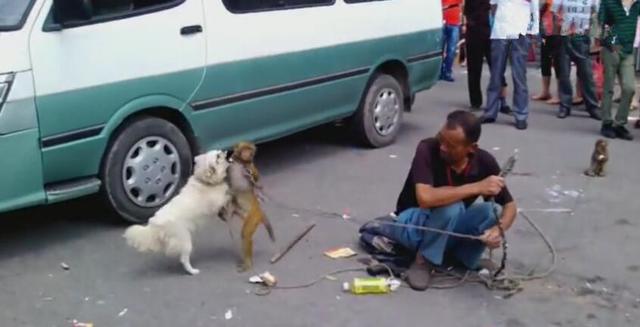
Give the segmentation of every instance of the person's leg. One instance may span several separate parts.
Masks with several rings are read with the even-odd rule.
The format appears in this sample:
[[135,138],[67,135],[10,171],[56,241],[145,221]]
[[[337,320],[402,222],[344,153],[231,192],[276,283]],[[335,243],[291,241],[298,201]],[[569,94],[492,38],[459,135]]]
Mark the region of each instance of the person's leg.
[[615,138],[615,133],[613,129],[612,101],[613,95],[613,90],[617,73],[619,62],[618,54],[611,51],[605,47],[602,47],[601,53],[604,69],[604,83],[603,88],[602,111],[602,125],[601,134],[606,137],[611,138]]
[[505,114],[509,115],[513,114],[511,108],[507,102],[507,84],[505,75],[503,75],[502,78],[502,87],[499,102],[500,100],[500,107],[499,112]]
[[589,51],[590,49],[590,39],[585,36],[571,38],[570,43],[571,47],[568,49],[572,60],[576,63],[577,79],[576,84],[581,86],[582,94],[581,96],[585,104],[586,110],[593,119],[600,120],[600,116],[598,102],[595,91],[595,85],[593,77],[592,64]]
[[532,97],[532,100],[545,101],[551,98],[550,90],[551,74],[552,63],[551,56],[548,43],[548,37],[542,38],[540,53],[540,59],[542,79],[542,88],[541,93]]
[[528,39],[524,36],[520,36],[520,38],[516,40],[511,40],[510,57],[514,88],[513,101],[513,109],[516,120],[516,126],[519,129],[526,129],[526,122],[528,118],[529,111],[528,104],[529,99],[526,75],[526,67],[528,52]]
[[625,54],[621,56],[621,61],[619,69],[619,72],[621,80],[621,99],[615,119],[614,124],[614,128],[616,132],[616,137],[627,140],[631,140],[634,138],[626,128],[626,125],[628,121],[629,109],[632,98],[635,92],[635,81],[634,60],[634,56],[631,54]]
[[[430,232],[415,228],[398,226],[390,226],[390,230],[382,234],[397,242],[407,249],[419,252],[430,262],[436,265],[442,264],[444,252],[446,247],[448,236],[444,234]],[[445,230],[453,230],[457,219],[465,210],[464,206],[461,201],[451,205],[433,209],[410,208],[400,213],[395,221],[401,224],[420,226]]]
[[[475,204],[468,208],[462,216],[457,221],[453,232],[477,236],[482,235],[484,231],[496,225],[496,220],[494,208],[494,204],[490,202],[484,202]],[[447,245],[446,256],[452,256],[458,262],[462,264],[469,269],[476,269],[479,261],[485,249],[485,245],[482,241],[451,237]]]
[[460,26],[458,26],[459,32],[459,36],[457,44],[458,52],[459,50],[459,55],[458,57],[460,66],[465,67],[467,58],[468,57],[465,44],[466,44],[467,38],[466,33],[463,33],[463,28]]
[[453,81],[452,69],[453,65],[456,55],[457,44],[459,35],[459,26],[455,25],[446,25],[446,29],[448,29],[448,39],[446,43],[446,56],[444,62],[443,74],[444,80],[449,81]]
[[[407,248],[416,250],[416,259],[407,272],[406,276],[407,282],[413,289],[420,290],[424,290],[428,288],[430,279],[430,272],[433,265],[440,265],[442,264],[448,240],[448,235],[421,230],[409,227],[403,227],[401,232],[394,238]],[[463,202],[459,202],[451,205],[430,210],[414,209],[410,209],[401,213],[398,217],[398,222],[404,224],[416,225],[450,231],[453,230],[460,216],[466,211]]]
[[489,45],[489,41],[480,39],[471,33],[466,33],[469,34],[465,43],[467,51],[467,67],[468,89],[470,105],[472,108],[477,109],[481,107],[483,103],[481,85],[481,79],[483,64],[483,59]]
[[[444,234],[408,228],[408,233],[412,234],[411,239],[417,241],[418,249],[421,255],[431,263],[435,265],[440,265],[443,263],[444,255],[449,237],[448,235]],[[453,231],[458,219],[464,214],[465,208],[463,202],[459,202],[451,205],[437,208],[430,210],[430,215],[423,220],[414,221],[414,224],[427,227],[450,231]]]
[[443,54],[443,58],[441,66],[440,75],[440,79],[443,79],[445,75],[446,65],[447,59],[447,49],[450,38],[450,35],[451,31],[448,26],[449,25],[444,24],[442,31],[443,31],[441,46],[441,53]]
[[583,103],[584,102],[583,95],[583,90],[582,86],[576,71],[576,77],[577,79],[575,85],[575,93],[571,103],[574,105],[579,105]]
[[[551,66],[555,75],[556,87],[556,94],[552,95],[550,99],[546,101],[547,104],[552,105],[560,105],[559,90],[560,84],[559,86],[558,76],[561,74],[558,70],[559,67],[554,63],[554,57],[556,50],[559,46],[560,40],[560,36],[556,35],[547,36],[547,43],[549,51],[549,55],[551,59]],[[553,81],[553,77],[552,79],[551,83]]]
[[572,103],[572,87],[570,77],[571,64],[569,59],[569,55],[570,39],[566,36],[554,36],[553,39],[554,40],[553,59],[557,74],[558,86],[558,90],[560,101],[557,117],[562,119],[570,115]]
[[[508,83],[507,85],[505,74],[501,75],[501,84],[502,86],[499,97],[499,113],[510,114],[512,113],[511,109],[506,100],[508,93]],[[489,47],[487,51],[487,62],[489,63],[489,67],[491,67],[491,47],[489,42]],[[505,60],[505,72],[506,68],[508,57]]]
[[489,85],[487,89],[487,103],[484,115],[484,122],[490,122],[495,121],[501,104],[500,97],[503,85],[503,77],[506,69],[507,53],[507,48],[508,40],[496,39],[498,40],[491,40],[491,63],[490,67],[491,75]]

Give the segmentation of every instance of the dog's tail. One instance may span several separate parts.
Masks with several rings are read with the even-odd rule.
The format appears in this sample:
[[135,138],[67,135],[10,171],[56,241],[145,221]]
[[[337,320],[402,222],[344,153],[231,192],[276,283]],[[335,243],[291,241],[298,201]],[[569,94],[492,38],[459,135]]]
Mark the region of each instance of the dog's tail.
[[139,225],[128,227],[123,235],[129,245],[133,247],[140,252],[159,252],[163,250],[163,243],[161,239],[159,229],[152,225],[141,226]]
[[266,216],[267,215],[263,215],[263,217],[262,221],[265,227],[272,242],[275,242],[275,235],[271,224],[269,220]]

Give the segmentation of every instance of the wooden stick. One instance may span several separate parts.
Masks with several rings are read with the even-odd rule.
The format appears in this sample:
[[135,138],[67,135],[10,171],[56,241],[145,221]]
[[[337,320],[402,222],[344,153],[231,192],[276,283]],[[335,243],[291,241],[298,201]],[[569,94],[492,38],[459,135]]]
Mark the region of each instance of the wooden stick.
[[310,225],[292,241],[291,241],[285,249],[275,255],[270,259],[270,263],[273,264],[280,260],[283,257],[307,234],[315,227],[315,223],[314,223]]

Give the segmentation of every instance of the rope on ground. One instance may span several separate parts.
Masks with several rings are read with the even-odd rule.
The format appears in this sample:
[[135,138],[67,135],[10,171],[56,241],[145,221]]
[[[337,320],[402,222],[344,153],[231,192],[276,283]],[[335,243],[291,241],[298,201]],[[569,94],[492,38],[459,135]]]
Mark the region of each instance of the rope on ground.
[[[551,255],[551,262],[548,268],[543,273],[535,274],[532,271],[527,274],[505,272],[500,275],[492,277],[488,276],[484,276],[475,272],[467,271],[463,274],[459,274],[452,272],[446,272],[443,274],[458,280],[454,283],[450,284],[434,284],[429,287],[436,289],[448,289],[458,287],[469,282],[473,282],[483,284],[488,290],[507,292],[502,297],[507,298],[523,290],[522,284],[523,282],[546,278],[555,270],[557,257],[557,253],[555,248],[547,236],[535,222],[523,211],[519,209],[518,213],[537,233],[545,244]],[[345,217],[339,213],[327,211],[319,209],[313,209],[293,207],[267,196],[268,201],[275,206],[288,211],[297,212],[304,212],[311,215],[334,218],[349,222],[354,225],[360,226],[365,223],[354,217]],[[481,240],[479,236],[452,232],[445,230],[417,225],[392,222],[376,221],[376,223],[401,227],[417,229],[462,238],[476,240]],[[316,284],[326,278],[326,276],[351,271],[361,271],[364,269],[348,269],[331,272],[325,275],[309,283],[295,286],[278,286],[272,288],[274,289],[294,289],[310,287]],[[263,295],[269,294],[270,291],[265,294],[258,294]],[[390,272],[390,276],[394,275]]]
[[273,289],[278,290],[284,290],[301,289],[308,288],[326,279],[330,279],[329,275],[330,276],[341,274],[349,272],[355,272],[366,271],[366,269],[361,267],[356,268],[349,268],[332,271],[321,276],[314,280],[307,283],[298,285],[280,286],[277,285],[273,286],[269,286],[262,284],[257,287],[254,291],[254,294],[261,296],[269,295]]

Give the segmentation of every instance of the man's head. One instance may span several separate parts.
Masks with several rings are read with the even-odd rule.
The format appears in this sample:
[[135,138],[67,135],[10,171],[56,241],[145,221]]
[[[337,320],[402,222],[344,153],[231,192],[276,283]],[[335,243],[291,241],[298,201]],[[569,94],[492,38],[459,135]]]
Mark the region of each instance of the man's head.
[[453,165],[461,162],[468,156],[476,151],[478,147],[477,143],[481,134],[481,122],[471,113],[460,109],[449,114],[443,127],[440,131],[437,136],[440,146],[440,152],[441,156],[448,164]]

